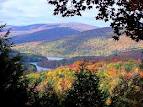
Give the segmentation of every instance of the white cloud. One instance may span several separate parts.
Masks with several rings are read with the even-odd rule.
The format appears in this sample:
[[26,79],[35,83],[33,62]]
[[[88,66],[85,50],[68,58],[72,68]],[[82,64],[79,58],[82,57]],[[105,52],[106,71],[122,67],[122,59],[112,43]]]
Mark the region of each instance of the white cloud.
[[7,15],[14,13],[13,15],[28,16],[26,17],[30,16],[29,17],[33,16],[31,17],[35,16],[35,17],[44,14],[41,12],[45,11],[46,12],[47,7],[44,1],[46,0],[36,0],[36,3],[35,0],[26,0],[28,1],[24,0],[13,0],[9,1],[11,0],[8,1],[3,3],[2,8],[2,12],[3,10],[6,14],[7,12]]
[[63,18],[60,16],[53,16],[53,7],[47,3],[47,0],[0,0],[1,4],[0,5],[0,15],[1,13],[0,21],[7,22],[5,23],[17,25],[26,24],[43,23],[54,23],[71,22],[78,22],[90,24],[95,24],[97,23],[94,17],[96,13],[97,12],[93,10],[91,11],[83,12],[83,16],[81,17],[77,17],[67,18]]

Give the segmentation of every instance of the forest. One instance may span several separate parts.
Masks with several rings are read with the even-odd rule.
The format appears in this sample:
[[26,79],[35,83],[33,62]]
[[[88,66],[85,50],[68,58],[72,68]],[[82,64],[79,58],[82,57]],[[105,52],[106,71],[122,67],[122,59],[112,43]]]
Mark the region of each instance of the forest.
[[[143,107],[143,42],[142,44],[143,36],[143,0],[47,0],[47,3],[54,6],[53,15],[60,15],[64,17],[82,16],[82,12],[95,8],[99,10],[99,12],[96,17],[96,20],[103,20],[106,22],[111,22],[110,27],[98,28],[83,24],[74,24],[74,29],[72,24],[56,24],[52,25],[40,24],[18,27],[13,26],[14,30],[9,29],[6,24],[1,24],[0,27],[0,100],[0,106],[5,107],[78,107]],[[36,66],[31,63],[36,62],[38,66],[50,68],[52,69],[39,71],[38,73]],[[47,57],[52,56],[64,57],[57,60]],[[19,34],[15,36],[11,36],[11,34]],[[51,36],[51,34],[55,34],[55,38]],[[68,6],[70,2],[71,6]]]

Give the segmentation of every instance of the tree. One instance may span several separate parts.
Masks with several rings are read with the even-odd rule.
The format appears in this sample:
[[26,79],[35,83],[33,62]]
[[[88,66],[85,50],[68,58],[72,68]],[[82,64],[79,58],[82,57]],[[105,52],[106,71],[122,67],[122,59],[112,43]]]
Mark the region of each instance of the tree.
[[113,91],[112,95],[111,97],[113,101],[112,100],[111,106],[114,107],[142,107],[143,105],[143,82],[142,84],[143,78],[136,74],[137,75],[135,75],[130,79],[128,80],[124,78],[123,77],[121,83],[117,85]]
[[56,6],[54,10],[54,15],[62,14],[63,17],[67,16],[67,17],[76,15],[81,16],[81,12],[87,10],[91,10],[89,9],[95,8],[99,10],[99,12],[96,17],[97,20],[104,20],[105,22],[110,21],[111,23],[111,27],[112,27],[115,34],[113,37],[115,40],[119,40],[119,37],[124,34],[132,39],[136,41],[143,40],[143,0],[48,0],[48,3]]
[[23,95],[25,95],[25,91],[23,87],[20,85],[18,89],[18,82],[23,73],[22,64],[21,65],[21,60],[20,56],[16,55],[13,55],[12,52],[11,48],[13,45],[8,37],[8,36],[10,32],[9,30],[5,33],[6,34],[2,33],[6,25],[1,25],[0,28],[0,60],[0,100],[1,98],[0,103],[1,107],[3,105],[7,107],[8,105],[16,107],[22,106],[20,107],[24,106],[25,101],[24,103],[26,97]]
[[77,78],[74,84],[73,83],[73,88],[68,92],[64,102],[64,107],[103,107],[105,101],[104,100],[104,96],[103,96],[98,88],[99,80],[97,76],[88,71],[79,71],[81,72],[76,74]]

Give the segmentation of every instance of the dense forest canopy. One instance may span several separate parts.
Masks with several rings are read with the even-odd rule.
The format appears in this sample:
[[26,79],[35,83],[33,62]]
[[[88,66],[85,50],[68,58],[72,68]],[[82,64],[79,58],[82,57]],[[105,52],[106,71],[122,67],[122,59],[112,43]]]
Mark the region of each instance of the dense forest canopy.
[[134,40],[137,41],[143,40],[143,1],[141,0],[48,0],[48,3],[54,5],[55,5],[54,14],[54,15],[58,15],[60,14],[64,17],[74,16],[76,15],[80,16],[82,15],[81,12],[87,10],[89,10],[95,8],[99,10],[99,11],[96,17],[97,20],[104,20],[105,22],[110,21],[111,23],[111,25],[109,25],[113,28],[115,35],[112,37],[116,40],[119,40],[119,37],[124,34]]

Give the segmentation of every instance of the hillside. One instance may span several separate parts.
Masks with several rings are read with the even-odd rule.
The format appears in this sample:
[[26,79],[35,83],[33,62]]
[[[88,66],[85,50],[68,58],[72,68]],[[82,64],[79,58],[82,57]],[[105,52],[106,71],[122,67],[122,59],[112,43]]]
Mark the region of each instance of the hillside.
[[5,30],[10,29],[11,31],[11,36],[12,42],[16,43],[17,44],[29,42],[46,41],[44,40],[49,41],[50,41],[54,40],[59,39],[73,35],[77,35],[78,34],[81,32],[91,30],[97,28],[94,26],[78,23],[61,23],[59,24],[37,24],[25,26],[7,26],[7,29]]
[[18,26],[8,25],[4,31],[4,32],[8,30],[9,28],[11,32],[10,36],[12,37],[15,36],[29,35],[33,33],[41,32],[46,30],[48,31],[49,29],[53,29],[58,27],[59,28],[69,28],[76,31],[80,32],[90,30],[98,28],[96,26],[86,25],[88,24],[76,23],[52,23],[54,24],[50,23],[52,24],[37,24],[22,26]]
[[107,27],[108,28],[100,28],[92,30],[82,32],[76,35],[74,35],[60,39],[48,42],[49,41],[41,42],[34,42],[23,44],[18,45],[13,49],[19,50],[24,53],[32,53],[45,56],[51,56],[66,57],[85,56],[107,56],[113,54],[115,54],[121,51],[129,51],[133,49],[141,49],[143,46],[143,42],[138,42],[140,43],[135,42],[124,36],[121,37],[119,41],[114,41],[112,38],[112,29]]
[[[119,41],[114,41],[112,38],[113,33],[111,28],[109,27],[105,27],[101,28],[91,29],[92,27],[85,25],[74,23],[71,23],[67,24],[63,24],[59,27],[56,26],[58,25],[48,25],[51,26],[49,27],[54,26],[54,28],[40,31],[34,33],[18,36],[13,37],[13,39],[16,43],[20,43],[13,48],[23,53],[28,53],[45,56],[69,57],[84,56],[109,56],[109,55],[118,53],[121,51],[129,51],[135,49],[142,49],[143,45],[143,42],[138,42],[140,43],[135,42],[128,38],[124,36],[123,35]],[[86,26],[88,27],[85,29],[89,29],[91,30],[84,31],[82,32],[77,29],[79,28],[84,29],[85,27]],[[37,27],[42,26],[49,26],[47,25],[37,25]],[[33,27],[34,26],[30,27],[33,28]]]
[[10,25],[6,27],[8,28],[5,30],[10,29],[12,29],[10,30],[14,32],[21,31],[28,31],[33,30],[36,29],[34,30],[42,29],[40,30],[45,29],[50,29],[56,27],[68,27],[72,29],[80,31],[84,31],[91,30],[96,28],[98,27],[90,25],[79,23],[53,23],[51,24],[37,24],[22,26],[14,26]]
[[43,41],[47,40],[45,41],[50,41],[58,39],[65,37],[69,37],[67,36],[79,33],[79,31],[64,27],[58,27],[50,29],[37,32],[36,32],[29,34],[18,36],[13,37],[12,40],[13,42],[17,44],[18,43],[35,42],[38,41]]

